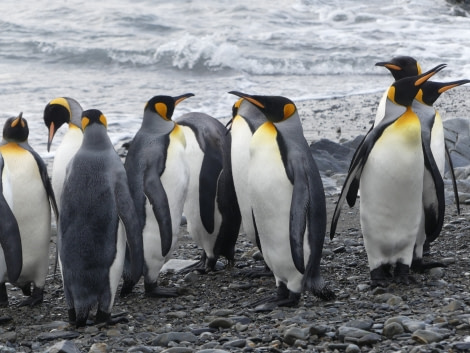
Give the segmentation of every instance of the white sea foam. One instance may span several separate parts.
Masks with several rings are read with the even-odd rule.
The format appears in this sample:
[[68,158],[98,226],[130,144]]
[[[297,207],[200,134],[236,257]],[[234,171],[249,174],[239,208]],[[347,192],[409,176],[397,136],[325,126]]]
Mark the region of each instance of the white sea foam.
[[248,1],[211,0],[201,1],[106,0],[92,3],[78,0],[51,3],[45,0],[1,0],[0,9],[0,120],[22,111],[30,123],[30,142],[43,156],[52,157],[45,152],[46,130],[42,121],[42,112],[46,103],[54,97],[65,95],[78,99],[85,108],[99,108],[108,118],[110,135],[115,142],[129,138],[139,127],[144,103],[155,94],[178,95],[189,91],[197,95],[178,106],[175,116],[195,109],[220,118],[229,116],[234,97],[226,93],[232,89],[250,93],[284,95],[296,100],[317,99],[383,90],[392,81],[388,71],[374,66],[375,62],[389,59],[397,55],[415,56],[426,69],[441,63],[448,63],[447,69],[439,73],[437,80],[470,78],[470,17],[455,16],[466,12],[454,8],[443,0],[425,0],[418,2],[399,0],[386,3],[379,1],[270,0]]

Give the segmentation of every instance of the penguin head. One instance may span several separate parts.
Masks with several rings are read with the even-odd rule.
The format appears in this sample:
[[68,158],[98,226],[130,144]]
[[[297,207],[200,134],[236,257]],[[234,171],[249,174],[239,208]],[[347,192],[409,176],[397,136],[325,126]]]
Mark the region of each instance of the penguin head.
[[270,96],[250,95],[243,93],[235,91],[230,91],[229,93],[240,97],[248,101],[260,109],[264,114],[268,120],[275,123],[283,121],[289,119],[297,110],[295,104],[289,99],[285,97],[281,96]]
[[48,152],[55,134],[62,125],[70,122],[71,116],[71,111],[70,107],[66,98],[60,97],[52,100],[46,105],[43,116],[44,122],[49,131],[47,148]]
[[395,103],[404,106],[409,106],[411,105],[421,86],[430,78],[436,73],[443,69],[447,64],[440,64],[432,69],[420,75],[416,76],[406,77],[394,82],[390,87],[388,91],[388,98]]
[[144,110],[144,114],[147,112],[155,113],[165,120],[170,121],[174,112],[175,107],[181,102],[187,98],[195,95],[191,93],[187,93],[180,96],[173,97],[171,96],[160,95],[152,97],[146,104]]
[[413,58],[409,56],[397,56],[389,61],[383,62],[378,62],[374,65],[379,66],[385,67],[390,71],[393,76],[395,80],[399,80],[403,78],[413,76],[419,76],[422,72],[421,68],[417,61]]
[[464,79],[466,80],[461,80],[449,82],[443,82],[427,81],[422,85],[421,85],[418,93],[415,98],[422,103],[427,105],[432,106],[442,93],[448,90],[453,88],[470,82],[470,80]]
[[100,110],[96,109],[89,109],[91,110],[87,110],[82,113],[82,121],[81,119],[82,125],[82,129],[85,133],[87,127],[97,124],[95,125],[101,125],[105,127],[106,130],[107,128],[107,120],[106,118]]
[[29,134],[29,130],[28,125],[26,119],[22,118],[23,113],[22,112],[16,117],[12,117],[8,118],[4,125],[3,132],[3,137],[5,141],[19,143],[27,141]]

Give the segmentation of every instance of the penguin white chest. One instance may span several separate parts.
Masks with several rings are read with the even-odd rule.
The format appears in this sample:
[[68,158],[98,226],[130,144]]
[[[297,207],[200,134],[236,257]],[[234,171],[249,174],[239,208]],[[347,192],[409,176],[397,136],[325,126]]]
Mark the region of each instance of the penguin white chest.
[[11,190],[13,207],[12,210],[17,220],[22,241],[23,255],[23,267],[19,282],[33,280],[37,286],[42,287],[44,283],[48,268],[48,260],[49,242],[51,234],[51,211],[48,197],[42,181],[37,163],[32,154],[20,147],[10,144],[3,147],[1,151],[10,174]]
[[52,176],[51,181],[57,204],[60,210],[60,199],[66,174],[67,165],[74,156],[81,145],[83,138],[83,132],[77,127],[69,127],[69,129],[64,136],[64,137],[55,154],[52,172]]
[[374,146],[367,160],[360,180],[361,194],[360,215],[365,244],[370,266],[372,269],[383,263],[402,261],[406,264],[411,263],[412,253],[422,216],[422,201],[424,161],[421,143],[421,128],[417,116],[410,111],[385,130]]
[[243,227],[245,232],[252,242],[255,244],[255,232],[252,220],[252,215],[250,199],[250,193],[248,189],[248,178],[250,155],[250,142],[252,137],[252,133],[250,128],[246,121],[241,116],[236,116],[233,121],[232,128],[232,139],[231,156],[233,180],[242,218]]
[[291,255],[289,236],[289,221],[293,186],[288,179],[276,138],[276,129],[272,123],[265,123],[254,133],[250,146],[251,156],[249,166],[248,180],[250,200],[256,224],[265,261],[277,277],[287,282],[293,272],[296,272]]

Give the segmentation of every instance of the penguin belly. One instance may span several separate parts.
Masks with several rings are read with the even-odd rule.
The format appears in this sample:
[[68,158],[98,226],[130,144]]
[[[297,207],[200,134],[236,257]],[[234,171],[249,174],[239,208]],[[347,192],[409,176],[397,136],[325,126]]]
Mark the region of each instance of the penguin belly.
[[248,177],[250,157],[250,142],[252,137],[252,133],[250,128],[246,121],[241,116],[236,116],[233,121],[232,126],[232,133],[231,156],[233,181],[242,219],[242,223],[244,231],[252,243],[256,245],[255,229],[253,224],[250,197],[250,193],[248,187]]
[[56,200],[57,205],[60,211],[60,199],[66,174],[66,167],[81,145],[83,138],[83,133],[78,127],[71,125],[65,135],[55,154],[52,171],[51,182]]
[[222,217],[216,204],[214,218],[214,230],[211,234],[207,231],[202,222],[199,197],[201,170],[204,157],[204,153],[200,148],[193,130],[189,127],[183,126],[182,128],[184,132],[186,141],[186,147],[185,152],[188,163],[189,177],[188,191],[184,205],[184,213],[187,219],[187,227],[189,233],[199,247],[203,249],[209,258],[214,258],[214,248],[220,226],[222,221]]
[[[303,274],[296,269],[292,258],[289,231],[290,214],[293,186],[287,176],[275,135],[275,129],[273,123],[265,123],[254,134],[250,146],[251,155],[248,178],[249,192],[256,228],[258,232],[265,262],[272,271],[276,279],[277,286],[281,282],[285,283],[289,290],[296,293],[300,293]],[[308,242],[304,234],[304,259],[308,258],[309,253]]]
[[[3,196],[11,209],[13,208],[13,198],[10,180],[10,176],[7,165],[4,165],[2,176],[2,181],[1,179],[2,184]],[[0,245],[0,283],[4,283],[8,281],[7,270],[5,258],[3,250]]]
[[383,134],[376,142],[368,158],[363,170],[360,182],[361,192],[360,217],[366,251],[368,256],[370,270],[373,270],[383,264],[394,264],[399,261],[407,265],[411,264],[414,246],[423,215],[422,199],[423,185],[424,159],[421,144],[421,131],[419,122],[416,117],[407,127],[399,129],[396,122],[386,129]]
[[121,221],[119,221],[119,226],[118,231],[116,235],[116,252],[115,257],[113,261],[109,270],[109,287],[111,291],[111,298],[110,303],[108,308],[108,312],[111,312],[112,307],[114,303],[115,295],[122,275],[124,264],[126,249],[126,235],[124,230],[125,228]]
[[159,226],[153,212],[151,204],[147,198],[145,207],[146,219],[143,231],[143,237],[144,257],[147,268],[146,280],[152,283],[156,281],[159,273],[163,265],[170,257],[176,245],[183,209],[184,203],[187,193],[189,178],[189,172],[185,155],[185,145],[179,137],[172,133],[170,136],[170,141],[167,151],[167,157],[164,171],[161,176],[161,181],[167,195],[171,218],[172,230],[172,243],[169,253],[164,257],[161,250],[161,238]]
[[431,150],[435,161],[440,173],[442,177],[444,177],[445,167],[445,139],[443,123],[440,115],[436,110],[435,119],[431,132]]
[[13,212],[17,220],[21,236],[23,256],[23,265],[21,274],[17,282],[19,286],[33,282],[35,286],[40,288],[44,287],[46,275],[48,271],[49,253],[49,244],[51,233],[51,211],[48,196],[45,190],[39,171],[38,166],[33,156],[27,151],[18,146],[4,146],[2,153],[9,170],[12,190],[13,202]]

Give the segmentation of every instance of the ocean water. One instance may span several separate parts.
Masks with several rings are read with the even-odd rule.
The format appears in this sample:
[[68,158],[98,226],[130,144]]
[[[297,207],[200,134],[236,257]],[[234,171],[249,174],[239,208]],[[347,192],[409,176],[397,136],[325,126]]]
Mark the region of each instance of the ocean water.
[[[439,80],[470,78],[470,18],[466,11],[441,0],[404,1],[308,0],[230,0],[171,0],[113,0],[91,1],[2,0],[0,4],[0,122],[22,111],[30,126],[30,144],[46,159],[53,158],[55,148],[46,151],[47,131],[42,119],[43,109],[49,100],[58,96],[70,96],[78,100],[85,109],[99,108],[108,119],[110,136],[116,145],[131,138],[140,126],[142,111],[147,100],[156,94],[178,95],[192,91],[196,96],[186,100],[177,107],[174,116],[191,111],[205,112],[217,118],[227,118],[236,98],[226,93],[232,89],[254,94],[285,95],[296,101],[327,98],[382,91],[391,83],[391,77],[385,69],[374,66],[375,62],[389,59],[397,55],[411,55],[418,59],[424,70],[441,63],[448,63],[448,68],[439,74]],[[55,139],[62,138],[60,130]]]

